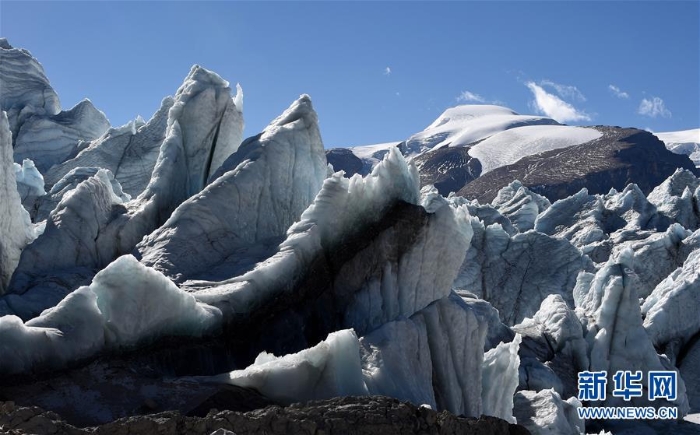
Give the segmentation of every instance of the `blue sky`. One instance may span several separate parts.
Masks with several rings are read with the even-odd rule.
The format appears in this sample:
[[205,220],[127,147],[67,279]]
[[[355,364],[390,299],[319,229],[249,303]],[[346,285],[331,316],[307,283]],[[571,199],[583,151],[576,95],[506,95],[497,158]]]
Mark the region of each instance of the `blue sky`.
[[233,84],[240,83],[245,95],[246,137],[257,133],[302,93],[310,94],[317,110],[326,147],[377,143],[404,139],[430,124],[446,108],[466,102],[496,102],[522,113],[543,113],[573,125],[603,124],[640,127],[660,131],[700,128],[700,1],[669,2],[529,2],[173,2],[14,2],[2,0],[0,4],[0,34],[16,47],[27,48],[41,61],[66,110],[86,96],[105,112],[113,125],[120,125],[139,115],[149,119],[165,95],[172,95],[195,63],[215,71]]

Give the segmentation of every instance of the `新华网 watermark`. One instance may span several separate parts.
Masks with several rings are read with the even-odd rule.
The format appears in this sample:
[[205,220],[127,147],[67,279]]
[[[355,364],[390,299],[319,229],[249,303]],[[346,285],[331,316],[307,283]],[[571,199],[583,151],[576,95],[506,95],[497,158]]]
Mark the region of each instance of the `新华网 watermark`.
[[[595,407],[578,407],[579,417],[583,419],[678,419],[678,411],[677,407],[660,407],[656,408],[652,406],[640,407]],[[673,402],[677,397],[677,372],[670,370],[668,371],[648,371],[647,376],[647,390],[646,397],[650,402],[659,399]],[[606,401],[608,392],[608,371],[583,371],[578,374],[578,399],[582,401]],[[629,401],[636,397],[644,397],[643,373],[639,371],[618,371],[611,377],[613,385],[609,395]]]

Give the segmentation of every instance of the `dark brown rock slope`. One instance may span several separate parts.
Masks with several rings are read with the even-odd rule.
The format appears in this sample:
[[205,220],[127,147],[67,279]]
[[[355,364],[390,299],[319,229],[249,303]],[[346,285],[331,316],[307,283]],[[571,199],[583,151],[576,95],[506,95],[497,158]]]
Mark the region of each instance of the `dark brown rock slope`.
[[547,197],[551,202],[572,195],[585,187],[592,194],[607,193],[611,187],[621,191],[628,183],[635,183],[646,194],[675,172],[677,168],[687,169],[698,175],[700,173],[688,157],[671,153],[657,137],[647,131],[631,128],[607,127],[595,127],[604,133],[599,139],[579,145],[550,151],[526,157],[513,164],[502,167],[482,175],[459,190],[458,195],[471,199],[476,198],[482,203],[491,202],[500,189],[516,179],[531,190]]
[[450,147],[446,146],[441,148],[432,150],[418,156],[414,159],[420,172],[421,185],[433,184],[441,195],[446,196],[451,192],[457,192],[464,186],[476,179],[480,176],[482,167],[478,159],[471,157],[468,153],[470,147]]

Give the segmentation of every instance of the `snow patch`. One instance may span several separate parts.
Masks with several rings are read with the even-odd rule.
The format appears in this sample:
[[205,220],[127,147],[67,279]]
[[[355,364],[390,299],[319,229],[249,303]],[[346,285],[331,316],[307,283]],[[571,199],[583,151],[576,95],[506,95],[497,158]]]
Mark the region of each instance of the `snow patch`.
[[556,149],[564,148],[589,142],[602,137],[602,132],[592,128],[552,125],[529,125],[529,126],[514,128],[497,133],[473,146],[468,151],[469,155],[479,160],[482,166],[481,176],[496,169],[516,162],[524,157]]

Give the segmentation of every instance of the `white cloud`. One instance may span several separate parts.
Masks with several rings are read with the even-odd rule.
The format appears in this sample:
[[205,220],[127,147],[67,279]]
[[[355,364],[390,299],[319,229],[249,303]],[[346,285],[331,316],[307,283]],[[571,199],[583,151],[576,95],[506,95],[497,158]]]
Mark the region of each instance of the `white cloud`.
[[586,102],[586,97],[580,92],[576,86],[568,85],[564,85],[553,82],[549,80],[543,80],[540,82],[540,86],[547,86],[552,88],[556,91],[559,96],[563,98],[567,98],[582,102]]
[[572,105],[564,101],[555,95],[549,93],[540,86],[533,82],[525,83],[533,94],[535,98],[533,102],[535,109],[559,122],[563,123],[573,121],[590,121],[591,117],[587,113],[578,110]]
[[384,72],[383,74],[387,76],[391,75],[392,71],[390,67],[386,66],[388,67],[385,67]]
[[618,87],[614,85],[610,84],[608,87],[611,92],[617,97],[620,98],[626,99],[630,98],[628,93],[623,91]]
[[473,93],[469,91],[464,91],[457,97],[457,101],[464,102],[471,102],[484,103],[486,100],[481,96],[479,94]]
[[666,118],[672,118],[672,113],[666,107],[664,102],[661,98],[657,97],[651,97],[650,99],[644,98],[641,102],[638,109],[639,114],[655,118],[659,116]]

